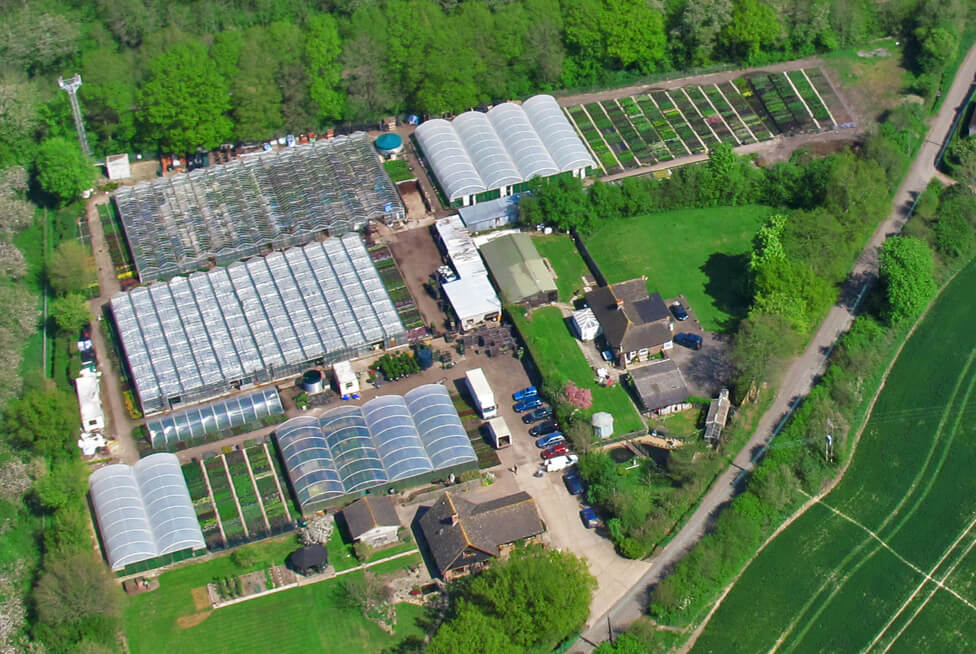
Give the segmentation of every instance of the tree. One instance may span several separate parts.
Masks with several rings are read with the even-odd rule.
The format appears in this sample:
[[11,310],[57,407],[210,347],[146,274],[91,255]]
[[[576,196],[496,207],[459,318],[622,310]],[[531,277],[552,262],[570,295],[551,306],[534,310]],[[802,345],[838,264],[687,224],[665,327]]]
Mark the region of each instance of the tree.
[[953,174],[958,177],[960,181],[972,186],[976,186],[976,136],[968,136],[970,137],[956,139],[949,147],[948,152]]
[[879,262],[880,277],[885,293],[886,308],[884,314],[887,321],[893,325],[917,318],[922,312],[938,289],[934,279],[934,261],[931,251],[925,242],[914,238],[897,236],[888,239],[881,247]]
[[39,122],[37,90],[35,84],[13,73],[0,73],[0,166],[7,165],[12,163],[29,164],[33,158],[30,154],[34,146],[32,136]]
[[213,148],[230,139],[233,125],[226,115],[230,108],[229,82],[221,76],[209,58],[206,50],[199,42],[189,42],[172,47],[151,61],[149,76],[139,96],[141,108],[139,115],[145,135],[165,150],[181,153],[191,152],[198,147]]
[[754,312],[741,323],[734,340],[730,357],[736,372],[735,386],[739,398],[743,400],[757,391],[759,386],[774,373],[793,349],[798,338],[785,319],[780,316]]
[[281,114],[282,96],[276,82],[277,67],[273,58],[268,56],[274,46],[270,41],[266,42],[266,35],[263,28],[258,27],[250,29],[240,52],[238,63],[239,70],[231,86],[236,137],[242,141],[265,140],[279,133],[283,125],[283,118]]
[[35,161],[35,165],[38,181],[42,189],[56,197],[62,205],[79,196],[81,192],[91,187],[97,178],[97,171],[90,159],[83,154],[75,141],[60,137],[54,137],[43,142],[38,149]]
[[723,40],[732,55],[748,63],[757,63],[763,48],[775,42],[780,37],[781,29],[775,10],[758,0],[733,0],[732,18],[725,28]]
[[676,27],[671,34],[671,47],[680,48],[685,54],[685,62],[691,66],[701,66],[711,63],[719,35],[730,21],[732,16],[732,0],[689,0],[678,14]]
[[65,456],[73,450],[73,441],[78,433],[79,423],[76,399],[64,390],[57,389],[48,391],[40,390],[30,390],[20,398],[9,403],[6,411],[5,420],[6,427],[11,437],[22,446],[28,446],[41,455],[54,458]]
[[455,616],[441,625],[425,650],[427,654],[456,654],[460,652],[477,652],[481,654],[517,654],[523,650],[515,645],[498,620],[484,614],[477,608],[461,600]]
[[85,53],[82,57],[82,75],[84,82],[79,93],[84,109],[86,123],[94,129],[100,138],[99,146],[107,151],[130,144],[135,135],[135,117],[133,112],[136,102],[136,69],[135,60],[131,53],[121,53],[110,47],[103,47]]
[[105,565],[89,551],[67,554],[54,554],[46,556],[43,570],[33,592],[33,597],[39,621],[49,634],[66,646],[86,637],[101,643],[111,643],[118,624],[119,606],[118,587]]
[[80,32],[77,22],[57,13],[51,13],[24,3],[21,9],[6,14],[0,28],[0,55],[6,66],[13,70],[20,70],[35,73],[49,70],[59,63],[66,61],[78,51]]
[[319,119],[323,121],[336,120],[343,115],[345,98],[338,89],[342,71],[339,59],[341,52],[341,42],[336,21],[330,14],[314,14],[307,19],[305,26],[305,59],[309,82],[309,97],[318,109]]
[[86,300],[81,294],[71,293],[55,299],[50,306],[50,314],[60,331],[71,334],[76,332],[91,321],[91,312]]
[[94,258],[90,253],[87,247],[75,239],[61,242],[56,249],[46,270],[48,280],[54,290],[60,294],[74,294],[83,292],[97,282],[97,269]]
[[379,618],[389,623],[395,619],[395,610],[390,601],[389,591],[385,585],[375,574],[367,570],[362,575],[350,576],[343,584],[343,590],[349,602],[359,609],[364,617],[371,618]]
[[664,29],[664,21],[660,12],[652,8],[643,0],[604,0],[601,29],[607,55],[621,68],[629,68],[633,66],[645,73],[655,71],[659,64],[665,60],[667,40]]
[[55,511],[81,499],[87,490],[87,473],[82,462],[77,457],[54,462],[47,473],[36,481],[34,485],[34,491],[43,508],[49,511]]

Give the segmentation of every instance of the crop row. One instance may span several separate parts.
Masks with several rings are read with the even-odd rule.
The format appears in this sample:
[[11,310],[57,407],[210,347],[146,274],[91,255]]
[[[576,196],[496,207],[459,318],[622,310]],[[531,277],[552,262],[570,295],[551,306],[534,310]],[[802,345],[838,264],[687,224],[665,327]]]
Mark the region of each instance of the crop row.
[[612,152],[608,149],[601,136],[582,106],[569,107],[569,112],[590,149],[598,159],[601,166],[607,174],[621,171],[617,161]]
[[751,134],[746,125],[736,114],[732,107],[715,85],[703,87],[702,89],[707,97],[719,112],[726,124],[732,131],[742,144],[751,143],[756,140]]
[[719,140],[734,147],[739,144],[739,141],[726,124],[723,118],[717,110],[709,101],[700,87],[695,86],[682,89],[694,105],[699,114],[703,117],[704,121],[715,134]]
[[666,93],[672,100],[681,115],[692,129],[704,145],[706,149],[712,149],[719,141],[699,114],[694,106],[681,89],[671,92]]
[[601,105],[609,118],[630,149],[639,164],[648,165],[655,162],[654,156],[647,147],[646,143],[631,123],[621,107],[614,101],[603,101]]
[[619,105],[646,144],[648,149],[655,161],[665,161],[673,159],[674,155],[670,151],[655,127],[644,113],[633,97],[626,97],[618,100]]
[[670,98],[665,92],[660,91],[656,91],[649,94],[658,107],[661,112],[671,125],[689,151],[693,154],[697,154],[703,152],[705,148],[681,114]]
[[795,122],[799,129],[803,131],[815,131],[819,128],[815,124],[807,107],[803,101],[793,89],[787,77],[782,74],[770,74],[769,79],[780,96],[792,114]]
[[818,96],[802,71],[789,71],[788,75],[793,84],[810,109],[815,119],[824,127],[832,123],[830,115],[825,106]]
[[732,84],[734,88],[734,92],[730,94],[730,101],[736,101],[732,98],[736,96],[742,99],[744,105],[748,107],[748,112],[755,116],[761,123],[765,131],[771,136],[779,131],[777,126],[765,107],[762,101],[754,91],[747,78],[738,78]]
[[849,123],[854,119],[847,113],[833,89],[820,68],[811,68],[804,71],[815,89],[816,89],[833,115],[834,119],[839,125]]
[[638,167],[635,157],[599,103],[592,103],[583,106],[599,132],[620,163],[625,169]]

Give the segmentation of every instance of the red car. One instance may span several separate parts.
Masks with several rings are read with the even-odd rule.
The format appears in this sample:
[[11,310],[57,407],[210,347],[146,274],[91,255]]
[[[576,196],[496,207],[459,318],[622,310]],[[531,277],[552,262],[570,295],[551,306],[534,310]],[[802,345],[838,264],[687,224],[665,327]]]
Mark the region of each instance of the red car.
[[541,455],[543,459],[548,459],[569,454],[570,450],[566,443],[560,443],[542,451]]

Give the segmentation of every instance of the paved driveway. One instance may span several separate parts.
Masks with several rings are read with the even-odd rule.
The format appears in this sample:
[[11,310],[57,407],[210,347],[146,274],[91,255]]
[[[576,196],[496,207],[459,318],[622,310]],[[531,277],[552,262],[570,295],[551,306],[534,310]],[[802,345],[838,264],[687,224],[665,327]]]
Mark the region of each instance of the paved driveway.
[[715,397],[721,388],[728,385],[732,377],[732,368],[728,358],[731,347],[730,339],[724,335],[705,331],[698,320],[693,307],[689,305],[684,297],[667,299],[668,307],[678,298],[689,314],[688,320],[674,323],[674,333],[694,333],[703,337],[702,350],[692,350],[677,344],[668,352],[668,356],[678,365],[692,394],[699,397]]

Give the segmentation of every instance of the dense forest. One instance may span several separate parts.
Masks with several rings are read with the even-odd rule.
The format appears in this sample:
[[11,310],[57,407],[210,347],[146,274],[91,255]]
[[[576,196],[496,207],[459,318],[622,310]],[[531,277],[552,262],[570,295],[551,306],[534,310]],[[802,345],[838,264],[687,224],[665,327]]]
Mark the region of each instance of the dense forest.
[[57,75],[81,74],[84,82],[79,93],[95,153],[169,150],[185,152],[230,141],[253,141],[345,123],[359,124],[393,113],[443,114],[541,91],[617,85],[656,74],[721,64],[752,65],[805,56],[891,34],[903,34],[910,39],[914,91],[931,98],[942,83],[941,71],[958,47],[963,0],[934,3],[917,0],[358,0],[41,0],[28,3],[0,0],[0,166],[32,163],[37,144],[50,137],[74,136],[67,96],[57,88]]

